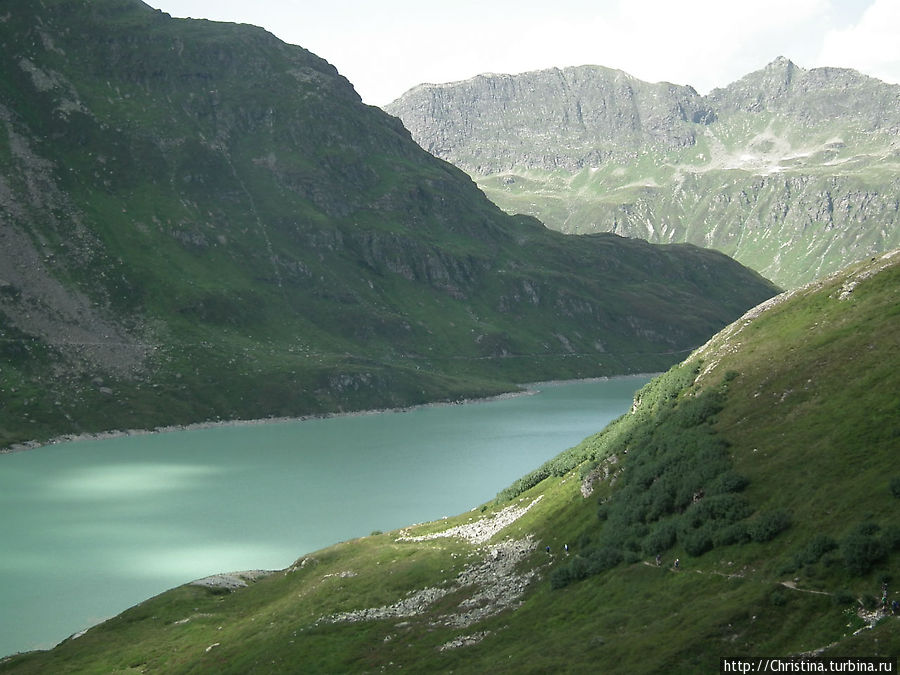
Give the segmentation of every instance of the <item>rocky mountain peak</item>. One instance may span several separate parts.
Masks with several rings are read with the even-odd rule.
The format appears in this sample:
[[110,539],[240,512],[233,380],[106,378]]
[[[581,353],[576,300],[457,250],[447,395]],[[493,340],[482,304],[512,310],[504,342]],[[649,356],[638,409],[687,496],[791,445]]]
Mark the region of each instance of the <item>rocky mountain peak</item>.
[[[713,116],[694,88],[664,83],[649,84],[618,70],[592,65],[563,68],[553,68],[514,75],[484,74],[464,81],[441,85],[421,85],[385,108],[390,113],[401,117],[416,139],[426,150],[467,170],[484,175],[507,170],[515,165],[575,169],[597,166],[612,157],[633,157],[643,147],[685,147],[695,143],[695,123],[707,123]],[[512,146],[509,138],[518,138]]]
[[846,68],[820,67],[806,70],[784,57],[778,57],[763,68],[747,75],[726,87],[714,89],[707,98],[709,105],[721,113],[738,111],[778,113],[804,125],[824,123],[841,118],[854,118],[854,123],[860,123],[870,129],[889,127],[900,128],[900,88]]

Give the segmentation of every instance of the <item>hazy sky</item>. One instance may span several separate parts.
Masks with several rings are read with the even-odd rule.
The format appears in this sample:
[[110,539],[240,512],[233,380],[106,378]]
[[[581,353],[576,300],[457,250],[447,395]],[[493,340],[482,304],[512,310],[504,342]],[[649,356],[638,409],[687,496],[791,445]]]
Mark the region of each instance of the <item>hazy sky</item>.
[[664,0],[381,0],[144,0],[174,16],[249,23],[263,27],[289,43],[301,45],[329,61],[352,82],[365,102],[383,106],[417,84],[456,81],[486,72],[515,73],[544,68],[594,64],[621,69],[643,80],[691,84],[701,93],[725,85],[783,55],[805,68],[827,65],[853,68],[886,81],[900,84],[900,0],[698,0],[688,3]]

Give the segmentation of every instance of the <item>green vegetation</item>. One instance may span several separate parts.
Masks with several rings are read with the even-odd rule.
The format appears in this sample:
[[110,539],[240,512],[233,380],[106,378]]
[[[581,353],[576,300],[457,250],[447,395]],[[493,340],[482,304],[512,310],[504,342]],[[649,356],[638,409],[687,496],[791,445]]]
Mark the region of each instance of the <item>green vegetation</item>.
[[[716,672],[721,656],[791,655],[815,651],[834,656],[896,656],[900,648],[900,618],[880,611],[883,582],[889,600],[900,599],[900,501],[890,492],[896,480],[900,336],[900,255],[879,258],[773,303],[725,329],[699,351],[640,390],[634,410],[555,460],[542,477],[470,512],[446,520],[346,542],[308,556],[291,567],[228,593],[189,585],[164,593],[49,651],[14,656],[0,663],[0,671],[12,673],[150,671],[177,672],[282,672],[302,666],[305,672],[359,672],[394,668],[417,672]],[[504,543],[530,541],[535,547],[509,570],[492,567],[494,581],[531,570],[536,574],[518,604],[466,626],[447,618],[500,601],[477,583],[456,586],[461,572],[473,565],[502,565]],[[433,533],[489,518],[504,508],[532,506],[483,546],[452,537],[414,541],[400,537]],[[425,588],[448,589],[447,593],[405,615],[344,623],[323,620],[335,613],[390,606]],[[594,487],[589,497],[581,496],[586,482]]]
[[460,171],[424,153],[395,119],[361,102],[349,84],[324,60],[254,27],[175,19],[136,0],[9,0],[0,23],[0,129],[3,230],[0,264],[0,447],[67,434],[214,421],[392,407],[508,392],[522,382],[665,370],[737,315],[776,292],[771,284],[723,256],[687,246],[657,247],[604,234],[572,239],[549,231],[531,218],[506,216]]

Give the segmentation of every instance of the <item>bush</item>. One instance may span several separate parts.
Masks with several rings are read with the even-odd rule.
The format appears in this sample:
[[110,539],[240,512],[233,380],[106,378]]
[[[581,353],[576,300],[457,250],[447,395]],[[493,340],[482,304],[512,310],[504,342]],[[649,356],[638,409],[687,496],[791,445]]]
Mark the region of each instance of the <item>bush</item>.
[[784,606],[788,600],[787,595],[783,588],[780,587],[775,589],[771,592],[769,596],[769,600],[770,604],[777,607]]
[[890,552],[900,548],[900,526],[893,525],[883,530],[881,537],[881,539],[887,551]]
[[568,565],[555,568],[550,576],[551,589],[559,589],[569,585],[572,581],[570,570]]
[[786,511],[780,510],[776,510],[761,514],[747,525],[747,532],[751,539],[756,542],[767,542],[792,525],[790,516]]
[[588,551],[583,555],[575,555],[568,564],[556,568],[550,575],[551,588],[558,589],[585,578],[612,568],[619,564],[623,559],[623,554],[618,550],[611,547],[601,547],[601,548]]
[[623,560],[623,555],[620,550],[609,546],[604,546],[591,552],[590,557],[590,573],[595,574],[613,568]]
[[676,527],[674,522],[670,521],[666,521],[658,524],[644,540],[642,544],[642,549],[645,555],[652,556],[663,553],[674,545],[677,537]]
[[710,420],[724,408],[725,398],[721,393],[713,391],[706,391],[698,396],[683,400],[676,410],[677,423],[684,428],[696,427]]
[[745,498],[739,495],[729,493],[706,497],[695,505],[707,520],[713,520],[725,523],[733,523],[747,517],[753,511]]
[[896,498],[900,499],[900,475],[891,479],[889,483],[889,489],[891,494]]
[[586,577],[590,574],[590,568],[589,561],[580,555],[575,555],[567,566],[569,569],[569,576],[572,581],[580,580]]
[[716,494],[735,493],[743,491],[750,482],[747,478],[733,470],[728,470],[717,477],[710,485],[708,493],[712,495]]
[[882,560],[887,555],[887,550],[877,531],[873,532],[870,525],[863,524],[848,535],[841,543],[841,551],[845,565],[852,574],[862,576],[871,570],[874,565]]
[[695,557],[701,555],[713,547],[713,528],[708,525],[688,533],[682,538],[682,543],[687,553]]
[[640,551],[636,549],[627,549],[623,551],[623,561],[627,564],[632,564],[640,562],[642,558]]
[[832,603],[837,606],[846,606],[855,604],[856,600],[855,596],[847,589],[841,589],[833,594],[832,599]]
[[750,541],[750,536],[747,530],[747,526],[741,522],[736,522],[719,529],[714,533],[713,542],[715,546],[720,546],[738,544],[742,544]]
[[819,534],[812,539],[797,556],[797,560],[798,564],[812,564],[818,562],[824,554],[837,548],[839,544],[832,538],[823,534]]
[[593,542],[593,537],[589,533],[583,532],[585,533],[580,534],[576,541],[576,546],[578,550],[584,550],[589,548]]
[[777,569],[777,573],[779,576],[790,575],[794,574],[797,570],[797,564],[793,561],[788,561],[782,563]]

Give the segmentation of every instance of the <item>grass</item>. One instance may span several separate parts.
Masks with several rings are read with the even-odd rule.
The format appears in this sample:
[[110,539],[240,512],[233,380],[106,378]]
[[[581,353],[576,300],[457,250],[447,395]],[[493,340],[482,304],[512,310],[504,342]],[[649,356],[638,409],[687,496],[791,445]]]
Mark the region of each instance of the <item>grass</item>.
[[[895,477],[897,362],[896,308],[900,268],[896,263],[859,283],[848,300],[838,300],[843,283],[866,268],[851,269],[841,277],[805,291],[715,338],[709,347],[644,387],[636,410],[556,460],[559,471],[470,512],[410,529],[411,534],[426,534],[488,516],[510,503],[542,499],[494,539],[534,537],[538,547],[521,566],[539,572],[519,607],[460,629],[434,623],[475,590],[462,588],[415,616],[345,624],[319,621],[334,612],[388,605],[418,589],[448,584],[464,566],[485,554],[460,540],[398,541],[398,532],[379,533],[316,552],[295,565],[229,594],[187,585],[159,595],[51,651],[15,656],[0,664],[0,672],[113,672],[129,668],[185,672],[283,672],[301,664],[305,672],[357,672],[395,668],[420,672],[715,672],[721,656],[791,655],[819,649],[841,656],[896,655],[900,640],[900,619],[886,616],[875,628],[853,634],[864,625],[855,612],[889,578],[891,598],[897,597],[900,557],[896,548],[862,571],[848,567],[844,555],[853,532],[878,522],[883,537],[898,520],[900,500],[891,493],[891,476]],[[727,442],[734,469],[750,479],[742,494],[758,516],[778,508],[791,513],[790,527],[768,540],[716,546],[702,555],[690,555],[680,542],[664,553],[660,567],[645,553],[558,589],[549,582],[554,573],[586,550],[605,527],[597,518],[597,498],[612,504],[642,495],[629,490],[654,428],[673,430],[676,423],[709,430]],[[600,482],[593,497],[584,500],[578,488],[589,467],[612,452],[619,453],[623,470]],[[482,641],[447,651],[439,648],[451,638],[483,633]],[[718,392],[725,404],[698,416],[704,391]]]

